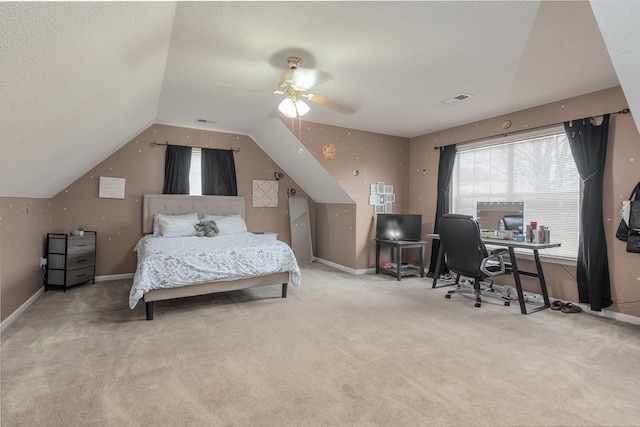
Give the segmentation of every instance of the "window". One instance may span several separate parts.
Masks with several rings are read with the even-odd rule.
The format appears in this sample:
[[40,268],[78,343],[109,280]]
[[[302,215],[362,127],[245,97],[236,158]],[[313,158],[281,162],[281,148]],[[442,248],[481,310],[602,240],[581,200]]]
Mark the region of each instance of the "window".
[[519,135],[519,139],[486,142],[458,147],[452,179],[452,212],[476,216],[477,202],[524,202],[524,225],[534,221],[549,227],[552,241],[561,243],[561,247],[546,250],[548,254],[556,257],[576,260],[579,241],[579,217],[581,182],[565,132],[562,128],[554,128],[542,134]]
[[189,175],[189,179],[190,195],[200,196],[202,195],[201,172],[201,148],[193,147],[192,149],[190,170]]

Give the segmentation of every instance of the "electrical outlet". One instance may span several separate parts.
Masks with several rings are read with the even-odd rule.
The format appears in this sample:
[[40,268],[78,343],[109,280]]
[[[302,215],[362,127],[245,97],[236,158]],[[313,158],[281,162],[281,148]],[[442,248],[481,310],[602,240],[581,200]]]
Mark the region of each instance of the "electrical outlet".
[[47,258],[45,258],[41,257],[40,260],[40,267],[46,266],[47,264]]

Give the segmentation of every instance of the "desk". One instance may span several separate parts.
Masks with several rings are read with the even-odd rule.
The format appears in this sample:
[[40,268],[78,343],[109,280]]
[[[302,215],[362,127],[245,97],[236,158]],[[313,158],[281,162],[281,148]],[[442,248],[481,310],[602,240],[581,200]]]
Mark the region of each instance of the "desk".
[[424,249],[426,242],[422,241],[417,242],[413,241],[400,241],[376,239],[376,274],[380,274],[380,248],[383,246],[387,246],[391,247],[392,253],[392,260],[393,258],[393,250],[396,249],[396,268],[394,272],[383,269],[383,272],[396,275],[397,280],[400,281],[402,276],[402,270],[401,266],[402,256],[402,250],[410,248],[419,248],[420,266],[420,277],[424,277]]
[[[516,286],[521,312],[523,314],[530,314],[550,307],[550,303],[543,271],[539,255],[539,250],[548,248],[559,247],[561,243],[540,243],[522,242],[514,240],[504,240],[493,238],[481,238],[485,244],[506,247],[508,248],[512,267],[512,272]],[[544,305],[530,311],[527,311],[525,304],[520,275],[524,275],[538,278],[540,283],[541,291],[543,297]],[[533,251],[537,272],[533,272],[521,271],[518,269],[516,256],[514,250],[516,248],[529,249]],[[432,287],[435,288],[439,274],[443,253],[442,244],[439,248]],[[439,239],[439,234],[428,234],[424,237],[431,239]]]

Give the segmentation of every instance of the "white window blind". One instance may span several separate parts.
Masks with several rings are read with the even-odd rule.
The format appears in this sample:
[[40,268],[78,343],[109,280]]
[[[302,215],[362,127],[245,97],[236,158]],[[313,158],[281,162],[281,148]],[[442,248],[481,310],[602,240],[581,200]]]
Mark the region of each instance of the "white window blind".
[[515,141],[506,141],[458,148],[452,180],[452,212],[477,216],[477,202],[524,202],[524,225],[533,221],[550,228],[551,241],[561,243],[561,247],[546,250],[549,255],[576,260],[579,240],[579,217],[581,182],[565,132],[562,128],[555,128],[541,136],[528,136]]
[[193,147],[192,149],[190,171],[189,175],[190,195],[202,196],[201,177],[201,148]]

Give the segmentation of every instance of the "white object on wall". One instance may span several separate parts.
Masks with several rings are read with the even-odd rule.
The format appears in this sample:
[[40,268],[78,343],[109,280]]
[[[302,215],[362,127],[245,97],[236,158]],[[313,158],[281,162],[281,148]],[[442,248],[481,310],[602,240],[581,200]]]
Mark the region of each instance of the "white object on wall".
[[393,192],[393,185],[389,185],[383,182],[379,182],[370,185],[369,200],[369,205],[374,206],[374,214],[388,213],[392,213],[393,208],[393,204],[396,200],[395,194]]
[[279,194],[278,187],[278,181],[274,180],[253,180],[252,191],[253,196],[252,199],[252,207],[278,207],[278,198]]
[[99,198],[106,198],[125,199],[125,178],[100,177],[99,192]]

